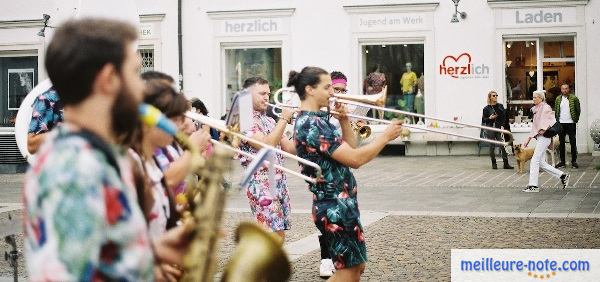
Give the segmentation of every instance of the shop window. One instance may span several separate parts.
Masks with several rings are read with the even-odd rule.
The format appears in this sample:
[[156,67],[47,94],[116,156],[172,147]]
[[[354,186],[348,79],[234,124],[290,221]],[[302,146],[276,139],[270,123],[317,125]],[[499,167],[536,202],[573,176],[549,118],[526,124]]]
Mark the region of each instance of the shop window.
[[230,107],[231,100],[236,92],[242,89],[244,81],[248,78],[258,76],[264,78],[269,81],[270,88],[272,93],[276,91],[282,87],[282,69],[281,48],[242,48],[238,49],[224,49],[225,63],[225,80],[226,94],[226,108]]
[[22,102],[26,96],[38,82],[38,65],[37,56],[0,57],[0,127],[14,127],[17,112]]
[[[562,84],[568,84],[572,92],[575,93],[575,62],[574,37],[564,38],[541,37],[529,40],[506,40],[504,44],[505,56],[506,97],[509,120],[513,128],[530,127],[532,114],[530,109],[533,105],[532,97],[535,90],[546,90],[546,102],[552,107],[557,96],[561,93],[560,88]],[[542,77],[538,76],[538,65],[542,66]]]
[[155,58],[154,53],[154,49],[152,48],[139,48],[138,51],[140,55],[141,59],[141,72],[152,71],[154,70],[154,60]]
[[574,40],[568,41],[548,41],[544,42],[544,58],[574,58]]
[[[424,84],[424,44],[378,44],[376,45],[362,45],[362,52],[363,65],[362,74],[362,94],[375,94],[380,89],[377,85],[377,80],[375,80],[375,86],[372,86],[374,77],[380,76],[381,73],[385,78],[385,83],[387,86],[387,92],[386,107],[396,109],[424,114],[424,97],[425,93]],[[392,113],[385,112],[385,119],[400,118],[405,117]],[[417,122],[414,118],[410,117],[408,122]],[[378,74],[374,76],[373,73]]]
[[535,39],[528,41],[508,41],[505,45],[506,58],[505,63],[506,86],[507,96],[507,107],[510,123],[516,123],[516,126],[529,125],[531,118],[530,110],[533,104],[532,98],[534,91],[538,89],[537,82],[537,48]]

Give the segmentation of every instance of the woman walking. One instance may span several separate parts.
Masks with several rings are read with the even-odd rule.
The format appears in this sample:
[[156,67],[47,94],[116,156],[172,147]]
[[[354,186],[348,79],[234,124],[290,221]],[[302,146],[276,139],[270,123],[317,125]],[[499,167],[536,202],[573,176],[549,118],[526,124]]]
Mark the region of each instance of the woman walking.
[[569,174],[563,172],[555,168],[546,162],[544,154],[546,150],[552,141],[550,134],[545,134],[556,122],[554,111],[551,108],[545,101],[545,91],[543,90],[533,91],[533,100],[534,106],[531,108],[534,114],[532,130],[524,146],[527,147],[532,138],[537,139],[535,150],[530,165],[530,175],[528,187],[522,190],[524,192],[539,192],[538,182],[539,174],[539,169],[542,168],[551,175],[560,179],[564,189],[568,184],[569,178]]

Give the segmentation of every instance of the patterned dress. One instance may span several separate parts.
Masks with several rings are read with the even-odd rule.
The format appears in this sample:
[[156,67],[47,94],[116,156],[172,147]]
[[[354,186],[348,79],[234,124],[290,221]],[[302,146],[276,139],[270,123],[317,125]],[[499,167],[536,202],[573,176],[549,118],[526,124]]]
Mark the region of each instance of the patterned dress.
[[[324,180],[314,184],[309,184],[309,189],[313,194],[312,216],[316,226],[329,242],[329,253],[337,269],[348,268],[366,262],[367,258],[366,248],[357,200],[357,184],[354,177],[349,168],[334,160],[330,155],[344,142],[338,130],[327,120],[328,115],[325,111],[315,112],[302,111],[298,113],[295,125],[295,143],[298,156],[316,163],[321,167]],[[301,165],[303,174],[312,177],[316,176],[315,170],[311,167]]]
[[70,132],[68,125],[63,125],[52,131],[36,155],[26,176],[24,190],[24,205],[25,251],[28,275],[30,281],[88,281],[95,280],[128,281],[153,281],[153,258],[145,220],[136,200],[131,164],[125,156],[125,151],[117,148],[112,148],[120,170],[121,176],[113,169],[102,152],[91,146],[86,139],[79,136],[64,137]]
[[63,121],[63,110],[59,101],[59,97],[54,89],[51,89],[37,96],[33,104],[33,109],[31,121],[29,125],[28,133],[37,134],[45,133]]
[[[290,213],[290,200],[287,185],[287,179],[282,170],[275,169],[275,187],[270,187],[269,180],[269,174],[267,166],[262,166],[252,177],[246,191],[249,201],[251,210],[258,223],[273,231],[288,230],[290,227],[289,217]],[[255,133],[270,134],[274,129],[276,124],[275,121],[264,113],[254,111],[253,116],[253,126],[245,135],[251,138]],[[256,155],[258,150],[251,146],[246,142],[242,142],[240,149],[251,154]],[[241,164],[245,169],[249,165],[252,159],[239,155]],[[280,154],[275,154],[275,163],[283,166],[283,156]],[[277,148],[281,148],[278,144]]]

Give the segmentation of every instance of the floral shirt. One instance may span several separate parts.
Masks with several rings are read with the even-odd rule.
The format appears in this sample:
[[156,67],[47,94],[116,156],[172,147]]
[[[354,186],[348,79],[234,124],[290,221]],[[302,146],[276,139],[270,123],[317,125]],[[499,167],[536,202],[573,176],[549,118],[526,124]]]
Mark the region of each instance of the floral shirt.
[[148,281],[153,279],[153,258],[145,220],[137,202],[130,160],[125,157],[125,151],[117,148],[112,148],[120,170],[120,175],[109,163],[104,153],[91,145],[85,138],[73,135],[66,137],[71,131],[66,123],[52,132],[35,156],[31,166],[26,176],[24,188],[24,203],[25,251],[29,279],[33,281],[84,281],[97,280]]
[[[333,159],[331,155],[343,142],[340,132],[333,125],[327,121],[327,111],[314,112],[300,111],[296,119],[295,128],[295,135],[296,151],[298,156],[317,164],[322,168],[323,180],[315,184],[309,184],[309,189],[313,194],[313,206],[320,210],[327,210],[328,222],[336,224],[348,231],[353,231],[357,226],[362,230],[359,219],[360,215],[357,200],[357,183],[350,169]],[[317,176],[314,168],[300,164],[302,168],[302,173],[310,177]]]
[[[267,166],[263,166],[255,172],[251,179],[246,192],[250,202],[251,210],[260,224],[273,230],[284,230],[289,229],[290,225],[288,218],[290,213],[290,201],[287,186],[287,179],[282,170],[275,168],[275,187],[271,187],[269,183],[269,172]],[[264,112],[253,111],[253,127],[245,133],[246,136],[251,137],[258,133],[268,135],[274,130],[276,123],[273,118],[267,116]],[[255,156],[259,151],[246,142],[242,142],[240,149]],[[245,169],[249,165],[252,159],[239,155],[241,164]],[[275,163],[279,165],[283,166],[283,155],[275,153]],[[272,198],[272,202],[268,203],[263,201],[265,197]],[[277,149],[281,149],[280,145],[276,145]]]
[[59,97],[54,89],[50,89],[37,97],[33,104],[33,109],[31,121],[29,125],[28,133],[39,134],[47,132],[64,120],[63,115],[63,109],[59,101]]

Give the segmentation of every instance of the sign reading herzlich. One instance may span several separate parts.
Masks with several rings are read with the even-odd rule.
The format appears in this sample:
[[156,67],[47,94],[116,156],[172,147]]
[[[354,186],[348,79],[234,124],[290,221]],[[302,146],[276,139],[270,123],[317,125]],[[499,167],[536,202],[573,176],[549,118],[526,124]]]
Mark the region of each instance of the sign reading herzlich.
[[442,76],[446,76],[457,79],[466,79],[489,78],[490,74],[490,67],[487,65],[474,60],[471,54],[465,51],[464,53],[456,55],[448,55],[443,58],[438,67],[438,74]]

